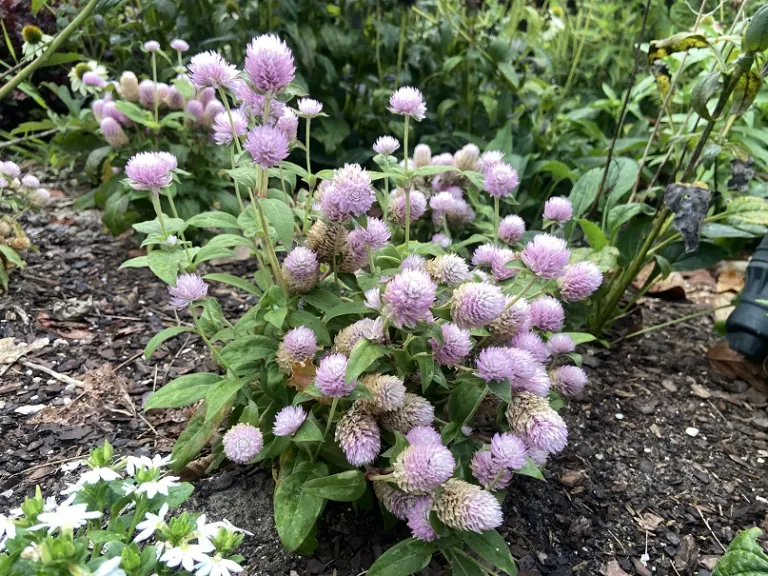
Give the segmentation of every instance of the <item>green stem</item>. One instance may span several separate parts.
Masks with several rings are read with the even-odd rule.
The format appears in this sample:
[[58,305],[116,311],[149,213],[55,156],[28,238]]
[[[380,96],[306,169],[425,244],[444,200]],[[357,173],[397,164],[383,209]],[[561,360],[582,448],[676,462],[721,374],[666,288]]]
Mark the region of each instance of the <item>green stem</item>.
[[494,197],[495,226],[494,229],[494,244],[498,244],[498,238],[500,222],[500,202],[499,197]]
[[159,194],[155,194],[154,192],[150,192],[151,194],[151,200],[158,219],[163,236],[167,239],[168,235],[165,225],[163,214],[159,199]]
[[197,334],[200,336],[206,346],[209,350],[216,361],[222,367],[228,372],[230,369],[226,361],[221,356],[219,352],[208,339],[200,324],[195,308],[194,304],[189,307],[190,313],[192,315]]
[[310,130],[311,118],[307,117],[305,124],[305,148],[306,160],[307,182],[307,197],[305,201],[305,205],[303,225],[303,234],[306,236],[308,232],[308,225],[312,202],[313,185],[311,184],[312,180],[310,156]]
[[510,308],[526,294],[535,283],[537,280],[537,278],[534,274],[531,279],[527,285],[506,305],[505,310],[507,310]]
[[376,0],[376,25],[374,26],[375,30],[375,45],[377,68],[379,84],[383,84],[383,71],[380,52],[380,30],[382,22],[381,11],[381,4],[380,0]]
[[154,119],[156,125],[159,121],[159,108],[157,84],[157,74],[156,57],[156,53],[154,50],[151,54],[151,62],[153,78],[154,88]]
[[312,463],[314,463],[319,455],[323,445],[330,430],[337,406],[338,402],[338,398],[334,396],[331,406],[328,418],[321,442],[320,442],[314,455],[312,458]]
[[[172,196],[169,189],[166,189],[166,196],[168,199],[171,209],[173,215],[175,219],[180,219]],[[184,246],[185,253],[187,260],[188,265],[191,266],[192,264],[192,260],[187,244],[184,234],[183,230],[179,232],[179,233]]]
[[402,10],[399,41],[396,72],[395,83],[395,89],[399,89],[400,76],[405,45],[407,25],[407,8],[404,7]]
[[408,176],[408,157],[409,153],[408,146],[409,122],[410,116],[406,115],[404,123],[404,169],[406,174],[407,180],[405,188],[405,245],[407,250],[410,238],[410,219],[411,215],[410,196],[411,179]]
[[[239,208],[241,213],[245,210],[241,195],[239,189],[239,185],[236,179],[233,178],[233,182],[235,187],[236,196],[238,201]],[[231,164],[233,171],[236,167],[235,154],[235,149],[230,147]]]
[[[268,232],[268,223],[262,209],[258,203],[258,200],[252,196],[251,198],[254,203],[254,208],[257,212],[263,233],[263,239],[267,249],[267,255],[271,264],[276,281],[280,285],[287,302],[289,296],[289,292],[284,278],[282,274],[275,250]],[[268,177],[268,173],[265,169],[259,168],[262,184],[262,192],[265,196]]]
[[462,427],[468,424],[483,401],[488,393],[489,390],[487,386],[485,386],[482,393],[477,400],[471,411],[464,420],[461,424]]
[[[235,126],[230,106],[227,98],[223,90],[223,88],[219,87],[218,91],[226,110],[232,131],[233,140],[237,151],[237,154],[240,155],[242,150],[240,145],[239,136],[237,135]],[[233,162],[233,169],[235,166]]]
[[586,41],[586,32],[589,27],[592,16],[593,8],[596,0],[590,0],[589,6],[583,28],[580,35],[580,41],[577,47],[567,79],[563,91],[563,97],[566,96],[575,77],[575,73]]

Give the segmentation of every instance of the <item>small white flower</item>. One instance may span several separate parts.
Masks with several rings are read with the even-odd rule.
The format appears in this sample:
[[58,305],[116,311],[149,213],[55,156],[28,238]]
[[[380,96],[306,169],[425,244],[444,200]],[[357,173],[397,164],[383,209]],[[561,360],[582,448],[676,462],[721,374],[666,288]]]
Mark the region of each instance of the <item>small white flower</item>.
[[87,511],[87,504],[80,504],[70,505],[68,501],[59,506],[55,511],[49,512],[44,512],[38,515],[38,524],[29,528],[31,530],[37,530],[43,528],[47,528],[49,534],[57,530],[75,530],[86,524],[88,520],[93,519],[100,518],[103,513],[96,511]]
[[186,542],[178,546],[167,549],[160,558],[160,561],[165,563],[169,567],[173,568],[180,565],[189,572],[193,571],[195,562],[203,563],[211,558],[206,554],[216,549],[208,542],[204,541],[198,544],[193,544]]
[[78,484],[67,483],[65,489],[61,491],[61,494],[68,495],[75,495],[81,490],[83,485],[76,483]]
[[196,576],[229,576],[233,573],[241,572],[243,569],[240,565],[233,561],[224,558],[218,554],[215,557],[207,559],[196,566]]
[[126,572],[119,568],[121,561],[121,556],[117,556],[101,564],[97,570],[93,574],[93,576],[126,576]]
[[170,476],[166,476],[154,481],[144,482],[139,485],[136,492],[146,494],[149,499],[154,498],[158,493],[168,497],[169,492],[169,488],[179,486],[178,477]]
[[249,536],[253,536],[253,533],[235,526],[229,521],[225,519],[224,520],[211,523],[206,523],[205,519],[205,515],[201,515],[197,521],[197,533],[207,538],[214,538],[222,527],[233,533],[242,533]]
[[134,542],[141,542],[151,537],[159,528],[165,524],[164,519],[169,509],[169,508],[166,502],[160,509],[157,514],[147,512],[143,521],[136,525],[136,529],[140,531],[138,535],[134,538]]
[[34,562],[38,562],[41,558],[41,554],[39,545],[33,542],[32,544],[24,548],[21,553],[20,557],[23,559],[30,560]]
[[79,485],[88,484],[96,484],[101,480],[109,482],[120,478],[120,474],[108,467],[97,467],[83,473],[78,481]]
[[77,460],[72,462],[68,462],[64,464],[60,467],[60,471],[67,473],[71,472],[75,470],[85,463],[83,460]]
[[131,476],[135,474],[136,470],[144,468],[150,468],[152,465],[152,461],[148,457],[144,456],[128,456],[126,459],[126,470],[127,474]]
[[0,550],[4,549],[6,540],[14,538],[16,534],[16,527],[11,518],[5,516],[0,513]]

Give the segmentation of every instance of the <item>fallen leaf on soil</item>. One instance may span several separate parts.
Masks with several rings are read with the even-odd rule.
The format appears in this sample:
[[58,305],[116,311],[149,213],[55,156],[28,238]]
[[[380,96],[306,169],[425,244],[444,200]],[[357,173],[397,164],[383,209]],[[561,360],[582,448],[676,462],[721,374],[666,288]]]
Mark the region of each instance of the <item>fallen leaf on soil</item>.
[[725,292],[732,292],[737,293],[741,291],[744,286],[744,273],[732,268],[722,270],[717,280],[716,291],[721,294]]
[[640,576],[652,576],[652,572],[645,566],[643,564],[640,559],[632,558],[633,565]]
[[701,398],[706,399],[712,397],[709,391],[698,383],[691,384],[691,390],[693,394]]
[[653,532],[660,524],[664,522],[664,519],[654,514],[650,513],[644,513],[640,518],[638,523],[640,527],[646,530]]
[[23,356],[29,353],[46,347],[49,343],[47,338],[40,339],[30,344],[22,343],[15,345],[13,337],[0,339],[0,364],[13,364]]
[[[648,291],[649,294],[666,299],[673,300],[681,300],[686,298],[685,282],[682,276],[679,272],[672,272],[667,278],[655,280]],[[636,277],[633,283],[635,288],[640,289],[644,285],[655,265],[655,262],[644,267]]]
[[583,470],[567,470],[560,476],[560,483],[567,487],[574,487],[582,484],[586,478],[586,476]]
[[50,316],[55,320],[60,321],[69,321],[81,319],[90,313],[94,310],[94,304],[91,296],[86,300],[79,300],[75,298],[71,298],[59,301],[54,303]]
[[683,539],[674,560],[674,567],[681,573],[693,571],[692,570],[698,562],[699,548],[692,535],[688,534]]
[[651,430],[657,438],[661,438],[661,432],[657,424],[653,423],[655,424],[651,424],[650,428]]
[[707,351],[707,356],[710,366],[716,373],[730,378],[743,380],[764,393],[768,393],[768,389],[765,384],[765,380],[768,374],[761,364],[749,360],[741,354],[729,348],[727,341],[723,341]]
[[46,314],[41,312],[37,317],[37,321],[40,326],[62,338],[72,340],[81,340],[88,341],[92,340],[95,336],[90,330],[88,324],[77,323],[73,322],[58,322],[52,319]]
[[713,555],[707,555],[699,557],[699,562],[701,566],[710,571],[714,570],[715,566],[721,557]]
[[209,454],[209,455],[199,458],[187,464],[179,473],[180,479],[185,482],[194,482],[199,480],[204,477],[208,468],[214,459],[214,454]]
[[623,570],[619,564],[616,560],[611,560],[606,566],[603,572],[605,576],[629,576],[629,574]]

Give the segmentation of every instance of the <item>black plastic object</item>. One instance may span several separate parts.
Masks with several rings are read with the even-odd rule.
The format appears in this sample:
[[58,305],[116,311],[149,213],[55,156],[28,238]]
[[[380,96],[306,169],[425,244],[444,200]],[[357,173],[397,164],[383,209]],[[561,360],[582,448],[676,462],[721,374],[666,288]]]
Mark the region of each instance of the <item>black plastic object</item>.
[[743,354],[751,359],[764,359],[768,352],[768,306],[758,303],[757,300],[768,300],[768,234],[761,242],[754,254],[747,268],[744,288],[741,295],[740,302],[729,316],[726,322],[726,335],[730,348]]

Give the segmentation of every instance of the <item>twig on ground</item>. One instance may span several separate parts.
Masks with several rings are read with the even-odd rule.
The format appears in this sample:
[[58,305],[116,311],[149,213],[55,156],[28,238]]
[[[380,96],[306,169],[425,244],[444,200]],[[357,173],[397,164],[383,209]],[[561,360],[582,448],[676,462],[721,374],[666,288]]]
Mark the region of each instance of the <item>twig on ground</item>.
[[45,373],[57,380],[66,384],[72,384],[81,388],[85,386],[84,382],[59,373],[49,368],[26,360],[22,360],[21,363],[25,367]]
[[115,373],[124,367],[140,357],[143,353],[143,350],[142,350],[132,356],[123,362],[119,365],[113,370]]
[[726,548],[720,541],[713,531],[709,523],[702,513],[698,506],[696,509],[698,513],[708,530],[722,550],[724,552],[726,552]]

